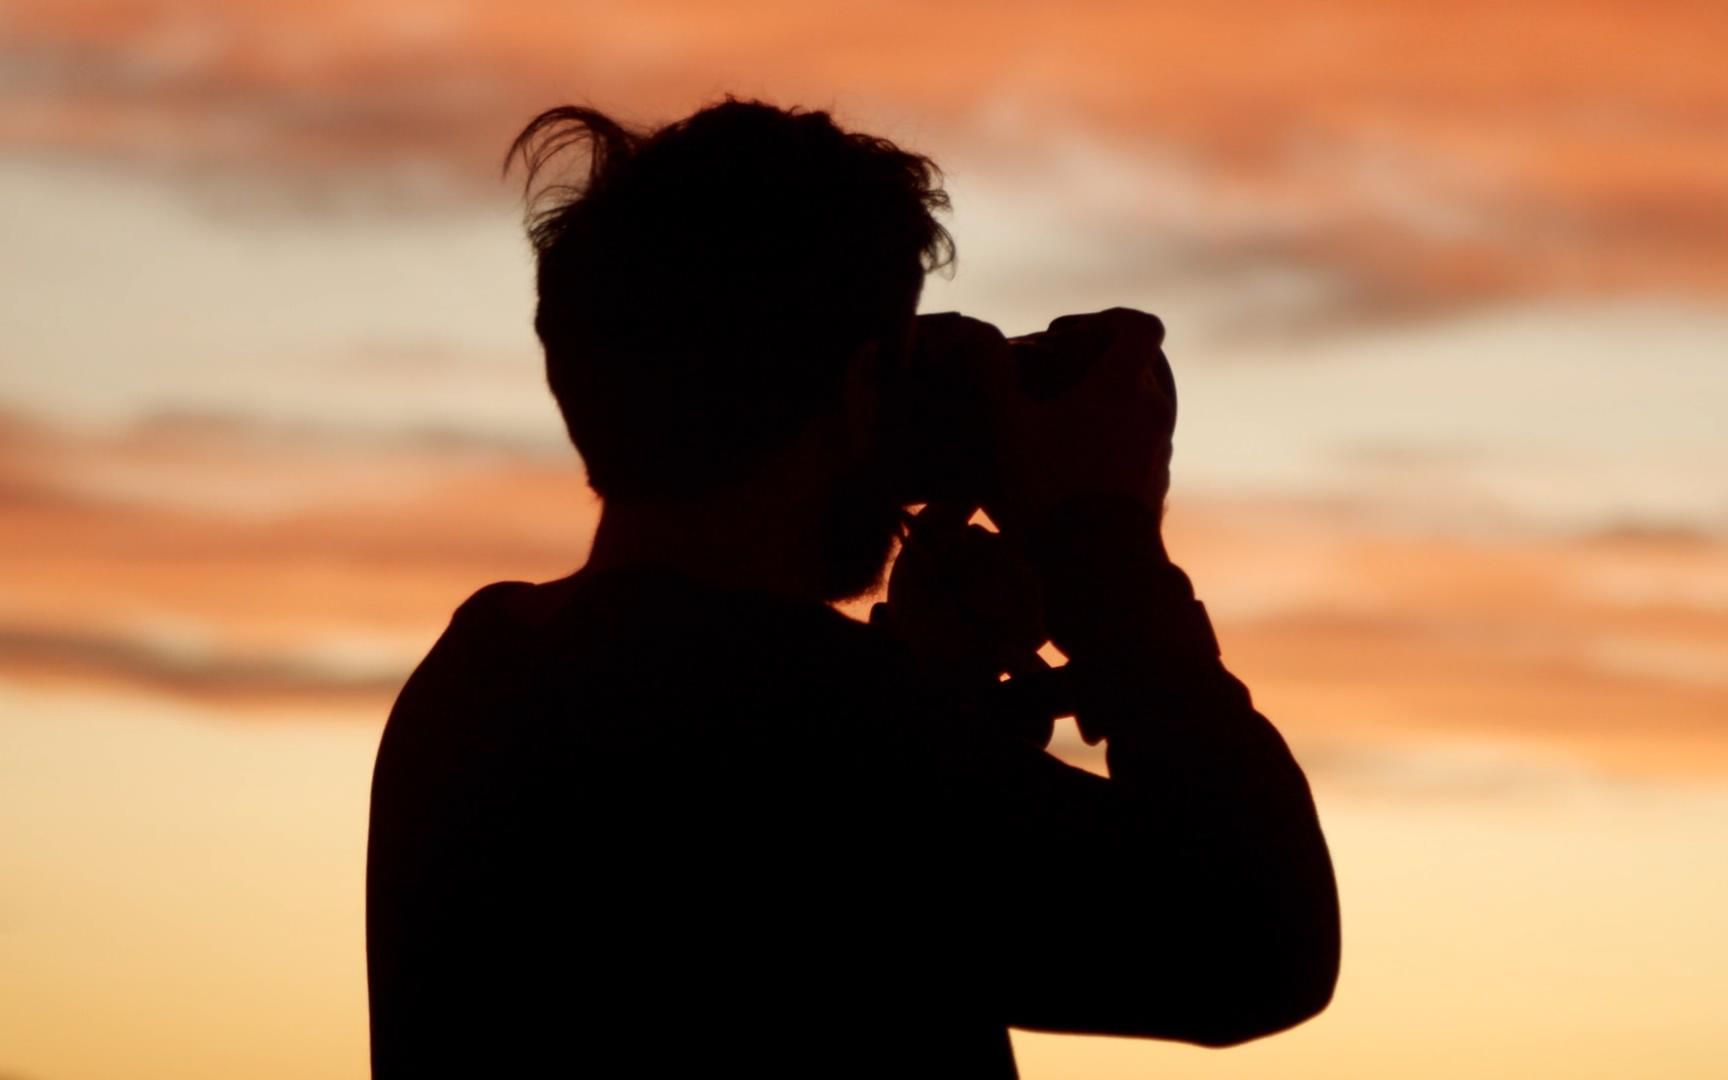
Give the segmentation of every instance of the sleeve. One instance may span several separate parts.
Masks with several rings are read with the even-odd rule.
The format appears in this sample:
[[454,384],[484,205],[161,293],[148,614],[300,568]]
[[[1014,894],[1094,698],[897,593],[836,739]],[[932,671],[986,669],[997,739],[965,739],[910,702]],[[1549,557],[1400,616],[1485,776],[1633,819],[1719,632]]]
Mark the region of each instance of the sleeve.
[[1188,579],[1164,554],[1155,514],[1133,503],[1075,506],[1033,539],[1033,553],[1045,578],[1052,639],[1071,659],[1064,671],[1083,733],[1106,741],[1107,779],[1067,765],[1027,742],[978,734],[970,750],[954,749],[969,847],[968,930],[977,935],[977,960],[1010,1026],[1052,1031],[1165,1038],[1212,1046],[1229,1045],[1287,1028],[1319,1012],[1330,999],[1338,964],[1338,910],[1331,864],[1305,777],[1277,731],[1254,707],[1247,688],[1224,668],[1204,608],[1194,597]]

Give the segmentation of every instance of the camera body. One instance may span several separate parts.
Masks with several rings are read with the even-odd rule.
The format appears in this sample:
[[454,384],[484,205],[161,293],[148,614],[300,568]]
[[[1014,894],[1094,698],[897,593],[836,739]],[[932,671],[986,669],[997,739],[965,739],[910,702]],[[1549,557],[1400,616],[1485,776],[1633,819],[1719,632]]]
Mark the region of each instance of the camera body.
[[[995,501],[1004,487],[996,459],[994,425],[985,391],[975,381],[979,358],[960,355],[961,350],[982,348],[977,335],[915,332],[910,355],[887,377],[882,412],[882,443],[896,499],[902,505],[944,502],[980,507]],[[1047,331],[1006,339],[1006,360],[1013,368],[1013,380],[1023,394],[1042,401],[1058,396],[1083,380],[1097,348],[1074,348],[1069,340],[1061,348]],[[947,315],[925,315],[914,320],[919,327],[933,328],[931,321],[954,318]],[[990,349],[990,362],[1002,363],[1003,350]]]

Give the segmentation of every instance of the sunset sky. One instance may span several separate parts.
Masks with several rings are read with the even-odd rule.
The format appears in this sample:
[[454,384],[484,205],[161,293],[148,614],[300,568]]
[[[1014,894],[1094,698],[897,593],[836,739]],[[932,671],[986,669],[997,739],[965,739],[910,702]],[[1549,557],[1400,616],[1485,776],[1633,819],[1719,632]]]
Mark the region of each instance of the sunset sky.
[[[1022,334],[1061,314],[1127,304],[1162,315],[1181,395],[1169,543],[1215,617],[1225,657],[1309,769],[1339,874],[1345,917],[1344,971],[1333,1007],[1301,1029],[1240,1049],[1016,1034],[1025,1077],[1718,1077],[1728,1064],[1728,421],[1728,5],[1716,3],[1107,3],[639,4],[232,0],[172,4],[13,0],[0,6],[0,930],[0,1078],[10,1079],[365,1076],[362,872],[370,762],[390,699],[461,599],[488,581],[555,578],[581,565],[597,512],[541,380],[517,178],[498,175],[508,140],[541,107],[585,101],[642,124],[677,118],[727,92],[815,108],[936,158],[947,174],[958,267],[927,282],[923,311],[962,310]],[[1069,729],[1054,750],[1101,767]],[[1102,947],[1084,927],[1051,927],[1079,949]]]

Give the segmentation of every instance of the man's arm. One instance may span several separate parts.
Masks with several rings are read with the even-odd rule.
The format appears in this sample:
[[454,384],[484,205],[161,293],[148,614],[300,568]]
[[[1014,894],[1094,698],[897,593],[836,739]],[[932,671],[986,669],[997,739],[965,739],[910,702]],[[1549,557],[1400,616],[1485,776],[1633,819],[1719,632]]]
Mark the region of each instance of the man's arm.
[[1040,879],[1024,896],[1025,914],[1047,928],[1036,942],[1026,942],[1008,982],[1010,1023],[1022,1027],[1181,1039],[1206,1045],[1226,1045],[1279,1031],[1318,1013],[1330,1000],[1339,962],[1339,919],[1332,867],[1305,778],[1275,728],[1254,709],[1247,689],[1223,667],[1205,614],[1184,574],[1164,555],[1156,513],[1130,500],[1093,500],[1066,508],[1037,530],[1029,547],[1046,583],[1046,617],[1055,644],[1069,656],[1078,720],[1088,739],[1105,739],[1109,781],[1071,769],[1053,793],[1066,803],[1028,836],[1029,875]]
[[984,508],[1034,566],[1050,638],[1070,659],[1061,673],[1084,736],[1107,743],[1108,780],[1066,765],[1026,741],[979,732],[970,749],[951,743],[952,774],[974,797],[975,813],[962,812],[979,849],[995,855],[972,865],[979,886],[957,885],[974,907],[979,961],[1009,1023],[1025,1027],[1176,1039],[1225,1046],[1286,1028],[1320,1011],[1330,998],[1338,969],[1338,910],[1332,869],[1305,778],[1279,735],[1223,665],[1204,610],[1164,551],[1159,526],[1167,490],[1177,403],[1160,320],[1140,311],[1116,309],[1053,319],[1047,331],[1015,340],[1085,369],[1081,383],[1051,399],[1032,398],[1006,376],[1016,368],[1006,339],[991,325],[956,315],[921,316],[918,330],[936,347],[968,360],[989,405],[998,482]]
[[[1187,577],[1164,555],[1156,515],[1133,500],[1089,499],[1071,502],[1034,531],[1026,547],[1043,578],[1049,629],[1071,662],[1046,678],[1062,682],[1087,740],[1105,740],[1109,779],[1062,763],[1026,738],[1022,702],[972,725],[942,725],[936,761],[955,800],[933,814],[938,826],[954,825],[951,864],[940,873],[958,906],[949,913],[995,1012],[1013,1026],[1056,1031],[1164,1038],[1220,1047],[1282,1030],[1317,1013],[1329,1000],[1338,968],[1338,911],[1331,867],[1305,779],[1276,730],[1253,708],[1247,689],[1223,667],[1203,608],[1194,599]],[[956,579],[973,572],[978,562],[973,547],[944,544],[940,527],[928,526],[925,544],[912,553],[931,575],[951,564]],[[1013,681],[990,694],[1015,697]],[[919,595],[897,594],[917,612]]]

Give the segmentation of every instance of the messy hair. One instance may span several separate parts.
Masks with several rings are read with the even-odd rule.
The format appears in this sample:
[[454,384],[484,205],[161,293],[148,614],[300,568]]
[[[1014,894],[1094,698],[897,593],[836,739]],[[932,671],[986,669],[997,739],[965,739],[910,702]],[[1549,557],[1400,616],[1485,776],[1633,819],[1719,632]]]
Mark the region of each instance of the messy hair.
[[[513,140],[504,169],[519,159],[526,167],[527,228],[537,262],[536,332],[544,348],[548,382],[595,492],[612,500],[686,493],[740,474],[837,402],[848,356],[861,345],[900,333],[915,310],[925,274],[955,262],[954,241],[932,215],[950,207],[936,163],[884,139],[843,130],[826,114],[730,97],[655,130],[635,130],[590,107],[564,106],[542,112]],[[581,144],[588,148],[586,179],[537,185],[554,161]]]

